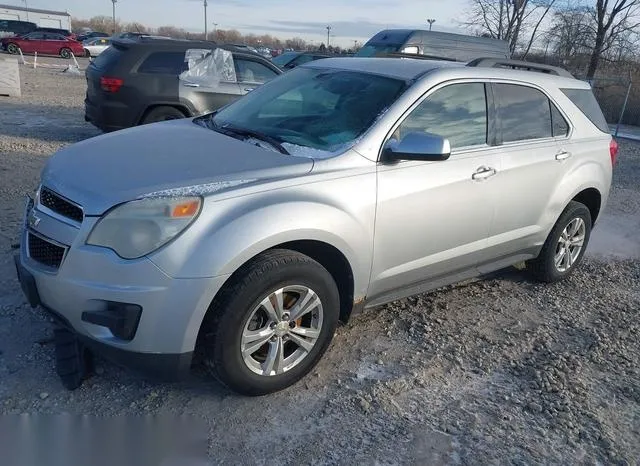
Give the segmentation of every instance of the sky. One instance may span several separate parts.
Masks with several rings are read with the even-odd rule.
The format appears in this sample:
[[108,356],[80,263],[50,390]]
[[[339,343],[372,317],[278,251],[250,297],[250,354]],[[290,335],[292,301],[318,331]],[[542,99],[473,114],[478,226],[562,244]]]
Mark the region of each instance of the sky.
[[[272,34],[284,39],[299,36],[309,41],[326,42],[327,35],[326,26],[331,25],[333,29],[331,43],[343,46],[353,45],[354,40],[365,41],[379,31],[388,28],[429,28],[425,19],[432,18],[437,20],[432,29],[442,31],[455,32],[460,29],[459,23],[468,0],[208,0],[208,29],[213,30],[213,23],[217,23],[219,29],[237,29],[244,33]],[[116,17],[125,22],[135,21],[154,27],[170,25],[196,31],[204,31],[204,0],[118,0],[116,7]],[[29,7],[68,11],[73,17],[88,18],[99,15],[112,16],[112,0],[27,0]],[[2,0],[0,3],[24,5],[24,0]]]

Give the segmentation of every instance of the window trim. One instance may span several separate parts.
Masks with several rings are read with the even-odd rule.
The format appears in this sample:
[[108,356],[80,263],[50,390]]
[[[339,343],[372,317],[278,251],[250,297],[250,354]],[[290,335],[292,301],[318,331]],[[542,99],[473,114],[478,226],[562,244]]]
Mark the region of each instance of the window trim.
[[433,94],[442,88],[458,84],[483,84],[485,88],[485,95],[487,102],[487,142],[482,145],[476,145],[463,147],[452,150],[451,155],[472,154],[489,149],[496,148],[494,144],[497,139],[497,108],[495,104],[493,91],[490,80],[479,78],[463,78],[440,82],[423,93],[401,116],[394,124],[385,136],[379,150],[377,162],[381,162],[384,148],[392,136],[398,128],[418,106]]
[[[574,125],[568,117],[566,113],[553,97],[542,88],[532,83],[505,79],[490,79],[489,83],[492,88],[493,95],[495,96],[496,120],[496,147],[513,147],[526,144],[541,144],[568,140],[572,137],[574,129]],[[502,124],[499,101],[497,97],[498,94],[495,88],[496,84],[506,84],[522,86],[537,90],[547,97],[550,102],[554,104],[569,126],[569,130],[566,136],[554,136],[543,138],[528,139],[524,140],[505,142],[503,141]]]

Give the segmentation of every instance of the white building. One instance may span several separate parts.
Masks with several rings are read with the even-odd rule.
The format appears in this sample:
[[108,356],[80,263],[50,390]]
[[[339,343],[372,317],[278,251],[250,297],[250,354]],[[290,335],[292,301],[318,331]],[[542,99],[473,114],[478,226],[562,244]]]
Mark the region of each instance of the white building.
[[47,27],[71,30],[71,16],[68,12],[64,12],[47,10],[0,4],[0,20],[11,20],[26,21],[34,23],[39,27]]

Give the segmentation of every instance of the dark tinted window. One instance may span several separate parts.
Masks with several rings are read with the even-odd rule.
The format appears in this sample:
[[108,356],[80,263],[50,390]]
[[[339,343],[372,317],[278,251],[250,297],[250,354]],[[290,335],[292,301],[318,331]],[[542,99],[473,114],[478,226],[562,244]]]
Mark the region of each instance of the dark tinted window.
[[121,58],[123,52],[120,48],[113,46],[115,47],[110,47],[100,54],[92,61],[90,66],[92,66],[98,69],[105,69],[115,63]]
[[45,40],[51,40],[62,41],[66,40],[65,36],[59,35],[61,34],[46,33],[45,36]]
[[523,86],[506,84],[496,84],[495,89],[500,108],[500,118],[502,126],[502,136],[503,142],[511,142],[552,137],[552,128],[550,104],[549,99],[541,92],[535,89]]
[[45,36],[45,34],[40,32],[34,32],[26,35],[23,37],[32,40],[44,40]]
[[591,90],[585,89],[562,89],[562,91],[589,119],[597,128],[604,132],[609,133],[609,128],[601,109]]
[[157,52],[150,54],[140,66],[138,69],[138,73],[158,74],[178,75],[185,70],[185,51],[180,52]]
[[278,74],[263,64],[253,61],[234,57],[236,68],[237,79],[239,82],[264,83],[276,77]]
[[552,131],[554,137],[564,136],[568,135],[569,131],[569,126],[562,114],[560,112],[554,104],[550,102],[551,109],[552,125]]
[[296,66],[299,66],[312,61],[314,60],[314,57],[311,55],[304,54],[306,55],[301,55],[295,59],[292,63]]
[[286,52],[272,59],[272,62],[281,67],[285,65],[291,61],[299,55],[301,55],[297,52]]
[[485,144],[487,140],[487,111],[485,87],[483,83],[471,83],[469,84],[454,84],[438,90],[428,97],[417,107],[401,125],[397,137],[401,138],[409,132],[422,131],[435,134],[449,139],[452,149]]

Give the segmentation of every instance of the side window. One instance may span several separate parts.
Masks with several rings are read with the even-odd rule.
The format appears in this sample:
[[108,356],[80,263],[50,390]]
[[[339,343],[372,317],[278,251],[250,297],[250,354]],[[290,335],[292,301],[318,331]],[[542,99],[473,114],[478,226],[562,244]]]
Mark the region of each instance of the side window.
[[239,82],[256,83],[264,83],[276,77],[278,74],[263,64],[257,62],[240,58],[234,57],[235,66],[236,66],[237,79]]
[[291,63],[292,65],[299,66],[312,61],[314,60],[314,57],[311,55],[308,55],[304,54],[299,56],[292,62]]
[[499,116],[502,127],[502,136],[503,142],[512,142],[552,137],[552,122],[550,101],[541,91],[525,86],[506,84],[497,84],[495,87],[497,99],[499,106]]
[[400,139],[410,132],[422,131],[438,135],[449,139],[452,149],[487,144],[487,103],[485,85],[481,83],[464,84],[455,84],[439,89],[425,99],[401,124],[397,135]]
[[552,129],[552,133],[553,137],[558,137],[567,136],[569,132],[569,125],[563,116],[555,105],[550,101],[551,111]]
[[179,75],[185,68],[185,52],[157,52],[150,54],[138,68],[138,73],[153,74]]
[[42,33],[31,33],[27,35],[24,37],[30,40],[43,40],[45,37],[46,36]]
[[46,33],[45,36],[45,40],[50,40],[61,41],[65,40],[65,37],[61,35],[57,34],[50,33]]

